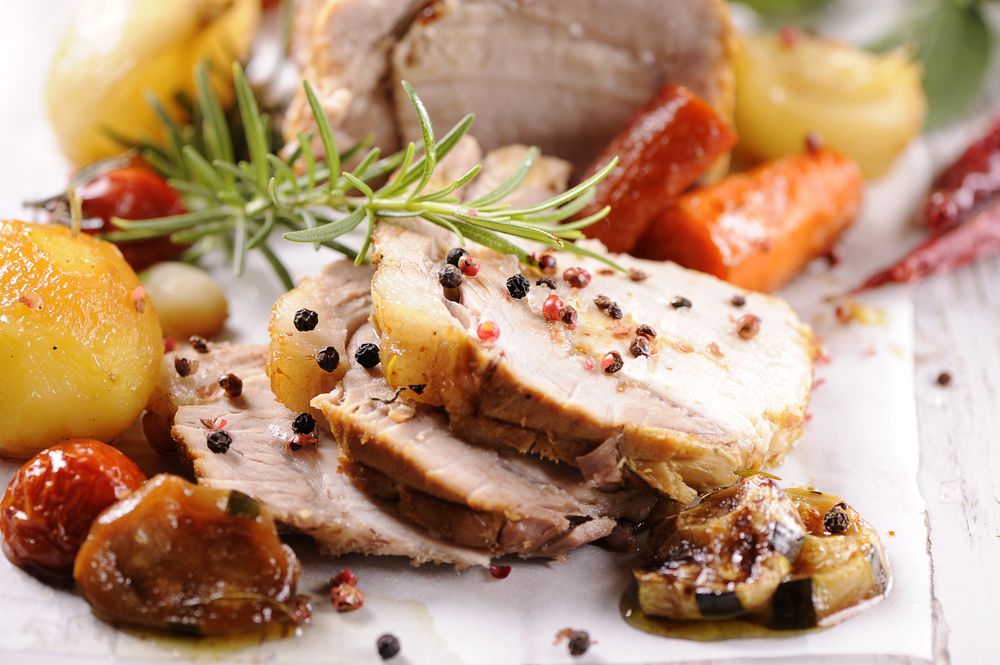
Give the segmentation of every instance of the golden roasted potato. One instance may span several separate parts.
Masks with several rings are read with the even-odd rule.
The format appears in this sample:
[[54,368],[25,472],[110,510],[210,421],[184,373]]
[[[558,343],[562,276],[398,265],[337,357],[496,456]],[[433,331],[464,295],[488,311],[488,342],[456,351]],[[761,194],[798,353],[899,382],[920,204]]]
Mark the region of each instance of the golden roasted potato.
[[0,220],[0,456],[26,458],[66,438],[92,438],[109,442],[123,432],[140,414],[157,381],[163,350],[162,332],[155,312],[137,277],[114,245],[83,234],[73,237],[67,228]]
[[[179,92],[194,99],[193,67],[210,60],[212,72],[229,72],[233,60],[247,53],[260,19],[260,0],[85,0],[78,8],[57,51],[46,85],[45,95],[49,116],[63,153],[80,165],[122,152],[123,146],[105,135],[106,128],[131,139],[147,135],[158,136],[159,126],[154,112],[143,96],[146,91],[152,92],[177,117],[181,111],[173,101]],[[223,97],[232,96],[229,76],[214,81]]]
[[922,130],[927,103],[921,84],[921,69],[902,49],[878,56],[849,45],[792,31],[779,35],[760,35],[741,38],[736,65],[736,95],[735,122],[740,141],[739,150],[761,159],[769,159],[801,151],[809,133],[818,132],[824,144],[856,160],[867,178],[875,177],[887,171],[907,143]]

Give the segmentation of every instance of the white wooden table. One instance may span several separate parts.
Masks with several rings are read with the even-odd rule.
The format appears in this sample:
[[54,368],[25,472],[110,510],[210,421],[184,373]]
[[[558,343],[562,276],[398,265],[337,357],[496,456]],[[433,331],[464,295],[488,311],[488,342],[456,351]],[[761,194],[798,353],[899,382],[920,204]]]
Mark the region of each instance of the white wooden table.
[[[935,615],[935,665],[975,665],[1000,662],[996,631],[1000,609],[1000,512],[1000,257],[925,282],[914,290],[916,336],[916,389],[920,450],[919,485],[927,506]],[[2,81],[15,87],[20,95],[38,95],[41,88],[36,76],[44,69],[39,63],[22,62],[9,43],[0,47],[0,65],[20,70],[3,72]],[[26,159],[18,166],[22,182],[60,182],[64,174],[52,174],[50,159]],[[864,659],[814,659],[794,662],[817,663],[910,663],[908,658],[876,657]],[[50,16],[42,22],[50,35],[61,19]],[[22,12],[5,6],[0,14],[16,21]],[[944,388],[935,381],[944,370],[951,375],[951,382]],[[40,153],[52,150],[48,137],[40,137]],[[1,214],[12,214],[7,197],[2,197]],[[9,110],[3,115],[16,121],[21,113]],[[0,148],[20,144],[3,139]],[[17,155],[3,154],[6,160],[17,159]],[[32,662],[67,662],[58,659]],[[18,131],[8,125],[6,132]]]

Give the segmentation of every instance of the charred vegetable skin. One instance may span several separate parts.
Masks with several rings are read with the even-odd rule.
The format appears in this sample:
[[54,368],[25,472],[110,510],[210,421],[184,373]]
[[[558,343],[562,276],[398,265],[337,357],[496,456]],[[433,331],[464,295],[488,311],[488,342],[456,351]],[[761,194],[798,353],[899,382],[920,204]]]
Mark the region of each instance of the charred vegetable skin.
[[[831,626],[879,602],[888,592],[892,582],[887,560],[877,533],[855,511],[836,496],[806,489],[779,490],[771,481],[755,475],[737,485],[705,497],[700,504],[658,524],[651,532],[646,562],[633,571],[637,598],[645,614],[673,619],[722,619],[737,617],[781,630]],[[770,572],[784,569],[776,583]],[[777,568],[772,563],[785,560],[789,565]],[[737,570],[764,571],[738,574]]]
[[94,520],[103,510],[139,487],[146,479],[145,473],[123,454],[111,446],[91,439],[73,439],[47,449],[23,465],[8,486],[0,506],[0,529],[3,535],[3,552],[12,563],[43,579],[57,581],[71,578],[74,559]]
[[577,215],[582,219],[610,205],[612,210],[604,219],[586,228],[584,232],[588,237],[600,239],[611,253],[630,252],[642,235],[651,219],[692,184],[714,163],[736,144],[736,135],[725,120],[718,116],[712,108],[684,87],[667,85],[643,110],[639,111],[612,141],[584,175],[584,179],[591,177],[618,155],[619,163],[596,187],[595,199]]
[[808,531],[796,565],[775,592],[772,602],[772,625],[781,630],[833,625],[878,602],[888,593],[891,581],[888,562],[877,533],[856,511],[836,496],[803,489],[789,489],[785,493],[795,505]]
[[695,190],[681,197],[652,220],[633,253],[643,258],[673,261],[685,267],[706,272],[743,288],[769,292],[780,287],[812,260],[829,252],[838,238],[855,219],[862,203],[864,182],[860,168],[854,161],[830,150],[819,148],[766,163],[746,172],[730,175],[714,185]]
[[99,616],[189,634],[212,635],[255,630],[270,622],[303,621],[302,604],[295,595],[299,564],[291,549],[279,541],[273,520],[265,507],[241,492],[209,489],[193,485],[178,477],[164,474],[156,476],[135,493],[109,508],[96,520],[76,560],[74,576],[80,592]]
[[795,507],[772,480],[759,476],[753,476],[738,484],[710,495],[696,506],[666,519],[653,528],[649,537],[647,558],[641,566],[633,571],[639,603],[646,614],[677,619],[727,618],[765,607],[784,577],[792,570],[806,535],[806,529]]

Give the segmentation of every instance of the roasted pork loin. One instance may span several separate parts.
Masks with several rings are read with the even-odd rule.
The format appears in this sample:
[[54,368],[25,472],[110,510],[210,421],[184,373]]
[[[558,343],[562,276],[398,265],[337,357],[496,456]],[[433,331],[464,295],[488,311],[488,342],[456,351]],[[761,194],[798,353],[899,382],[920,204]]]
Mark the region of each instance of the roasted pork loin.
[[[267,347],[246,345],[210,345],[208,353],[201,354],[185,349],[166,354],[159,386],[149,407],[156,416],[147,425],[147,437],[154,427],[166,425],[179,452],[193,470],[199,484],[221,489],[236,489],[265,503],[278,522],[314,538],[323,551],[331,555],[358,553],[407,556],[415,563],[431,562],[452,563],[457,566],[488,565],[490,554],[484,550],[460,546],[434,536],[400,516],[393,502],[361,492],[341,468],[336,440],[320,428],[316,430],[317,442],[291,451],[293,418],[297,415],[276,401],[264,370]],[[219,388],[218,377],[239,371],[243,392],[235,399]],[[180,357],[198,359],[198,369],[184,378],[175,371],[174,360]],[[213,452],[209,446],[209,436],[216,431],[225,433],[231,441],[224,452]]]
[[[519,265],[517,259],[474,246],[468,249],[481,266],[478,276],[465,279],[456,293],[446,294],[437,278],[448,251],[457,243],[454,236],[420,220],[381,222],[375,232],[376,273],[372,285],[373,321],[381,336],[382,363],[392,386],[424,385],[411,399],[446,408],[453,429],[469,440],[507,446],[588,468],[588,475],[612,476],[622,463],[665,494],[688,504],[698,493],[735,482],[734,470],[762,468],[781,459],[801,433],[811,385],[815,341],[811,331],[781,299],[744,291],[719,280],[672,264],[614,256],[616,261],[648,277],[640,282],[595,260],[554,251],[553,290],[543,284],[541,271]],[[576,310],[576,324],[547,319],[542,311],[550,295]],[[488,322],[499,328],[499,338],[492,343],[480,337],[479,325]],[[564,271],[577,267],[589,273],[589,282]],[[517,282],[531,286],[525,298],[518,293]]]
[[[416,88],[436,125],[449,128],[470,111],[478,115],[473,131],[486,150],[517,142],[538,145],[545,152],[571,160],[581,172],[619,130],[628,116],[647,103],[665,83],[688,86],[726,117],[731,117],[733,93],[733,38],[727,9],[723,0],[534,0],[530,2],[507,0],[300,0],[296,1],[292,52],[304,75],[315,86],[325,111],[345,141],[357,140],[374,131],[383,149],[395,149],[403,141],[420,141],[420,127],[398,82],[406,80]],[[284,130],[290,140],[297,131],[313,129],[313,121],[304,93],[300,90],[290,106]]]

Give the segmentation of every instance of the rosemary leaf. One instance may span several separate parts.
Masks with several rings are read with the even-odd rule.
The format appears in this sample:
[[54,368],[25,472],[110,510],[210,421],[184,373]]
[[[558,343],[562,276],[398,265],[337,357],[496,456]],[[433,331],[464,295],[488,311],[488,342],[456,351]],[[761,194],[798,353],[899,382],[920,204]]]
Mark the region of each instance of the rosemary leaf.
[[375,223],[375,219],[372,210],[366,207],[365,212],[367,227],[367,233],[363,245],[355,259],[355,266],[360,265],[364,260],[368,252],[374,231]]
[[354,229],[366,215],[366,208],[360,207],[340,220],[328,223],[314,228],[285,233],[283,237],[289,240],[300,242],[322,242],[332,240]]
[[[327,163],[331,173],[338,173],[341,168],[340,154],[337,149],[332,128],[320,103],[309,81],[303,81],[305,92],[315,120],[322,144],[323,144]],[[329,185],[332,190],[333,184],[332,178]]]
[[233,76],[235,89],[250,156],[256,171],[257,183],[260,189],[266,191],[270,175],[266,158],[268,152],[263,120],[251,88],[243,70],[238,62],[233,62]]

